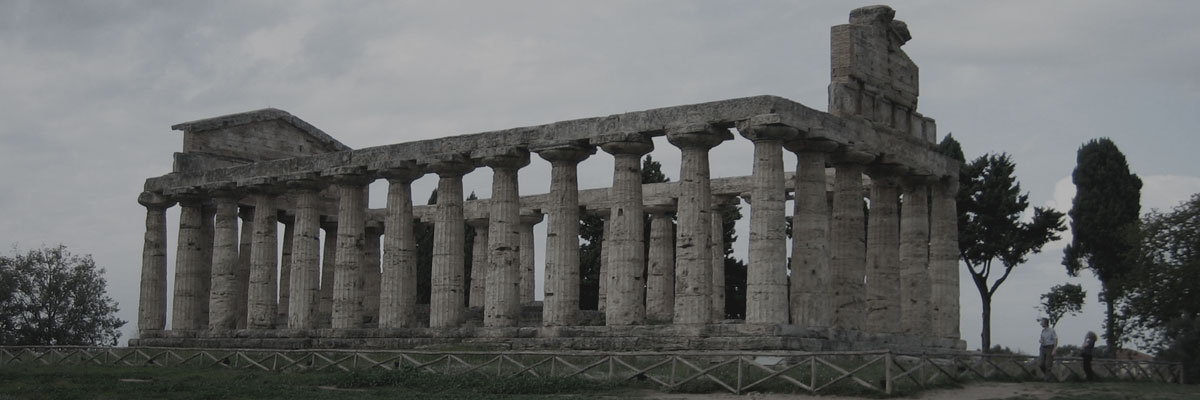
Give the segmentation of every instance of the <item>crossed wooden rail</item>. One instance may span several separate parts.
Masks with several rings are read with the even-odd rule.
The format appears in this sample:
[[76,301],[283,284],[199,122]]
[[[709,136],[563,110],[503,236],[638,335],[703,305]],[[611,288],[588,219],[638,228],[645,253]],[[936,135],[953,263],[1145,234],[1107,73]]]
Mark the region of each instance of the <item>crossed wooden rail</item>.
[[[458,375],[469,374],[501,378],[524,376],[543,377],[566,377],[625,382],[649,382],[664,390],[727,391],[736,394],[754,391],[825,393],[830,392],[877,392],[886,394],[969,380],[1023,380],[1044,379],[1036,365],[1036,357],[1019,355],[999,355],[968,352],[936,354],[901,354],[888,351],[822,352],[609,352],[565,351],[543,352],[528,351],[496,352],[404,350],[297,350],[82,347],[57,346],[53,347],[0,347],[0,365],[36,365],[173,366],[257,369],[267,371],[384,370],[413,369],[429,373]],[[1096,373],[1106,379],[1182,383],[1182,367],[1180,363],[1098,359],[1093,361]],[[1078,358],[1057,358],[1051,378],[1058,381],[1077,380],[1084,376]]]

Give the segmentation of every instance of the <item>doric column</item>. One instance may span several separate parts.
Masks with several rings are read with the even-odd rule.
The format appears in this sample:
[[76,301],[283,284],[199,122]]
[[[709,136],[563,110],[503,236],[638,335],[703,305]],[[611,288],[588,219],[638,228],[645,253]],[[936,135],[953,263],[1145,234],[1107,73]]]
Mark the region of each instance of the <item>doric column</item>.
[[279,210],[277,217],[278,222],[284,226],[284,230],[282,236],[282,243],[280,247],[278,294],[278,302],[277,313],[281,315],[286,322],[289,314],[290,300],[290,290],[294,241],[295,229],[294,225],[295,221],[294,215],[289,215],[283,210]]
[[649,323],[671,323],[673,316],[675,280],[674,239],[674,224],[671,214],[675,209],[671,207],[647,207],[646,211],[650,213],[650,235],[648,245],[646,295],[646,318]]
[[200,287],[199,292],[203,297],[200,301],[201,305],[201,309],[197,316],[196,326],[200,329],[206,329],[209,325],[209,301],[206,300],[211,296],[212,275],[213,247],[215,236],[215,219],[216,209],[210,198],[202,207],[201,219],[202,217],[201,231],[202,261],[203,259],[202,269],[200,273],[203,277],[200,282]]
[[521,303],[520,290],[521,263],[520,256],[520,206],[518,184],[518,170],[530,163],[529,152],[524,149],[511,148],[497,151],[487,151],[482,154],[482,163],[493,170],[492,196],[489,201],[488,270],[486,281],[488,288],[485,293],[484,325],[490,327],[504,327],[517,326],[520,318]]
[[347,167],[338,167],[325,171],[322,175],[329,176],[337,189],[339,199],[337,241],[332,306],[331,327],[335,329],[362,328],[364,320],[364,307],[363,300],[364,290],[363,273],[365,261],[366,241],[365,228],[366,186],[371,182],[372,178],[365,176],[361,168]]
[[288,327],[294,329],[317,329],[317,314],[319,302],[319,269],[320,231],[319,191],[325,187],[325,182],[310,178],[288,180],[287,184],[294,194],[296,211],[295,215],[289,290]]
[[580,223],[577,169],[578,163],[595,153],[595,148],[571,144],[564,144],[537,150],[539,156],[551,163],[550,205],[547,229],[543,315],[542,321],[544,326],[574,325],[578,313],[580,300],[579,281],[579,227]]
[[204,261],[205,253],[202,229],[203,222],[202,209],[204,198],[197,193],[180,193],[175,196],[181,207],[177,248],[174,289],[174,299],[172,305],[172,330],[194,330],[207,328],[207,324],[200,325],[201,318],[199,314],[204,311],[208,302],[208,293],[203,291],[203,282],[211,279],[209,271],[205,271],[204,266],[208,261]]
[[472,256],[470,261],[469,288],[466,294],[468,307],[475,308],[480,308],[484,307],[487,289],[488,253],[489,230],[487,218],[475,218],[465,221],[474,233],[472,243]]
[[166,322],[167,246],[166,210],[176,202],[154,192],[142,192],[137,201],[146,208],[146,215],[141,277],[137,327],[139,331],[164,330]]
[[910,177],[904,181],[900,228],[900,246],[899,255],[901,271],[900,276],[900,321],[902,333],[913,335],[927,335],[931,333],[930,325],[930,292],[931,288],[929,270],[929,202],[927,177]]
[[251,268],[251,253],[253,238],[254,206],[239,205],[239,217],[241,224],[239,239],[238,265],[236,272],[236,294],[235,301],[238,329],[246,329],[248,325],[248,298],[249,280]]
[[957,232],[957,215],[955,199],[958,191],[957,175],[943,178],[933,186],[932,191],[929,260],[932,330],[935,337],[958,339],[960,335],[959,328],[959,282],[958,259],[959,254]]
[[868,172],[871,178],[870,203],[868,222],[866,281],[867,316],[865,330],[873,332],[899,332],[900,314],[899,294],[900,290],[899,239],[900,224],[898,211],[899,193],[898,174],[904,171],[897,165],[877,165],[870,168]]
[[711,188],[708,151],[723,141],[733,138],[727,129],[702,124],[669,130],[667,134],[668,141],[682,150],[678,206],[678,224],[676,238],[676,288],[674,314],[674,324],[688,324],[707,323],[711,322],[711,286],[712,280],[710,244],[711,226]]
[[747,297],[746,323],[787,324],[789,319],[788,308],[787,243],[785,216],[786,192],[784,188],[783,143],[794,139],[799,133],[798,128],[777,124],[772,115],[753,117],[747,126],[740,130],[741,134],[754,142],[754,158],[751,195],[751,213],[746,293]]
[[338,224],[337,226],[336,217],[325,216],[321,222],[321,228],[324,232],[322,251],[318,312],[318,327],[325,328],[331,328],[334,280],[335,280]]
[[460,156],[446,156],[435,160],[429,164],[428,169],[439,175],[438,188],[438,196],[435,219],[431,284],[430,328],[455,327],[462,322],[464,306],[463,289],[464,257],[463,253],[464,241],[463,189],[462,180],[463,175],[473,170],[474,166],[470,159]]
[[540,212],[532,210],[528,212],[522,210],[519,229],[520,239],[520,264],[519,289],[520,305],[533,304],[535,297],[535,248],[534,226],[543,220],[543,216]]
[[413,327],[418,325],[415,312],[417,285],[416,247],[415,243],[413,206],[410,183],[424,174],[414,163],[405,163],[382,170],[380,174],[388,180],[387,207],[384,225],[384,257],[382,267],[379,328],[390,328]]
[[864,164],[872,160],[873,155],[850,150],[835,155],[835,165],[836,169],[831,237],[831,258],[833,313],[832,320],[833,326],[838,328],[859,330],[863,329],[866,310],[864,283],[866,258],[863,183]]
[[607,325],[637,325],[645,323],[644,284],[643,271],[645,267],[644,223],[641,172],[641,157],[653,149],[653,143],[649,138],[638,133],[620,133],[603,137],[599,140],[601,148],[614,157],[613,184],[608,195],[611,204],[609,224],[606,228],[604,245],[608,258],[606,274],[607,286],[605,315]]
[[274,329],[277,310],[277,287],[278,249],[276,197],[281,193],[281,188],[265,178],[254,178],[239,183],[239,186],[246,187],[250,190],[255,204],[254,225],[251,253],[251,267],[248,291],[248,329]]
[[214,185],[211,189],[216,208],[212,266],[211,275],[211,287],[209,299],[209,330],[231,330],[237,328],[238,316],[237,296],[238,288],[237,270],[239,265],[238,232],[238,201],[242,194],[233,190],[233,184]]
[[788,150],[796,153],[797,165],[794,180],[795,192],[794,201],[790,301],[791,323],[807,327],[830,327],[833,308],[830,293],[830,220],[825,169],[827,153],[836,149],[837,144],[830,141],[795,140],[786,143]]
[[726,316],[725,275],[723,221],[723,216],[720,211],[721,205],[725,203],[738,203],[737,196],[714,196],[712,203],[710,238],[709,244],[712,276],[711,280],[712,284],[711,295],[712,306],[711,308],[713,321],[724,320]]
[[609,277],[608,273],[610,262],[610,249],[608,241],[612,226],[612,220],[609,215],[609,209],[605,209],[595,211],[603,219],[601,240],[600,247],[600,262],[597,280],[598,289],[597,294],[598,299],[597,306],[598,311],[604,312],[607,307],[607,298],[609,283]]
[[379,221],[367,221],[365,225],[365,249],[363,255],[362,279],[363,283],[363,303],[364,323],[372,323],[377,325],[380,307],[381,285],[381,244],[384,228]]

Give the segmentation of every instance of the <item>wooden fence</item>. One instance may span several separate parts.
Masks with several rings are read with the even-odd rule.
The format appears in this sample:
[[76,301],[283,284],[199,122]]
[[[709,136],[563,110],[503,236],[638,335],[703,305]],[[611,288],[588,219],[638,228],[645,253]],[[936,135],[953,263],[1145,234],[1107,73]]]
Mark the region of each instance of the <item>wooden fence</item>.
[[[1044,379],[1033,356],[984,354],[969,352],[937,354],[901,354],[888,351],[837,352],[526,352],[473,352],[402,350],[298,350],[77,347],[0,347],[0,365],[90,365],[109,366],[204,367],[274,371],[349,371],[371,369],[393,370],[407,368],[438,374],[475,374],[500,378],[524,376],[543,377],[565,377],[649,384],[660,389],[680,391],[726,391],[737,394],[753,391],[825,393],[876,392],[890,394],[950,383],[978,380],[1024,381]],[[1163,382],[1182,382],[1182,367],[1179,363],[1098,359],[1093,361],[1094,370],[1102,379]],[[1052,378],[1056,382],[1083,379],[1082,367],[1078,358],[1056,358]]]

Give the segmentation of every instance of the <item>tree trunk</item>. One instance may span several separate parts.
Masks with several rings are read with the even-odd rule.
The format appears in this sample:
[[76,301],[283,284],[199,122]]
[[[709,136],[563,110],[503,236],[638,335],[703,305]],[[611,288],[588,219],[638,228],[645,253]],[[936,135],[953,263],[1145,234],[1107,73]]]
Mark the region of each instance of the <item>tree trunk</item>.
[[990,296],[984,295],[981,297],[982,311],[981,347],[983,352],[990,352],[991,348],[990,333],[991,301]]
[[1115,328],[1116,324],[1115,317],[1115,309],[1114,305],[1115,301],[1114,296],[1109,293],[1109,290],[1105,290],[1104,294],[1106,306],[1105,335],[1106,343],[1108,347],[1108,357],[1115,357],[1115,352],[1119,347],[1120,341]]

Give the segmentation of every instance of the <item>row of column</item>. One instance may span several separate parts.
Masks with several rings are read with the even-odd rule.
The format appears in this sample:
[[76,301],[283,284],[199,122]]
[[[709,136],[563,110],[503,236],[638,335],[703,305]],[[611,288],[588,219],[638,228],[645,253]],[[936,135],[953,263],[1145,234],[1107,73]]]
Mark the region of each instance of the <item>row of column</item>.
[[[874,155],[848,150],[831,142],[800,140],[796,128],[763,122],[739,129],[754,145],[749,264],[747,274],[747,322],[815,326],[957,337],[957,258],[953,179],[931,185],[927,179],[905,177],[903,169],[874,166]],[[436,158],[422,170],[412,163],[371,169],[345,167],[287,180],[288,186],[253,180],[204,189],[214,200],[215,226],[198,196],[175,196],[182,206],[173,318],[176,329],[233,328],[244,314],[249,328],[270,328],[275,314],[276,212],[254,212],[245,313],[235,284],[246,241],[244,229],[241,252],[236,252],[236,199],[249,190],[257,210],[275,210],[274,200],[286,189],[296,193],[296,214],[290,262],[287,303],[289,328],[313,328],[324,297],[329,296],[333,328],[361,328],[368,305],[364,303],[366,259],[365,186],[378,176],[389,180],[384,249],[378,303],[379,327],[415,327],[415,275],[411,182],[428,171],[439,175],[434,235],[429,327],[456,327],[462,322],[464,301],[462,176],[476,168],[474,160],[455,155]],[[643,207],[640,158],[654,148],[648,136],[634,132],[605,135],[594,143],[614,157],[602,284],[603,308],[608,325],[633,325],[664,321],[680,324],[706,324],[724,316],[722,259],[719,218],[714,218],[708,151],[733,136],[726,128],[700,124],[667,131],[667,140],[682,151],[673,262],[660,245],[672,234],[664,212]],[[476,255],[486,254],[486,269],[474,268],[479,292],[472,292],[472,305],[483,306],[485,326],[516,326],[531,272],[531,267],[522,272],[521,248],[533,239],[521,236],[517,169],[529,164],[529,150],[514,149],[485,153],[478,159],[494,173],[487,230],[479,224]],[[572,142],[531,149],[552,164],[548,216],[543,325],[575,325],[578,319],[578,163],[595,153],[595,148]],[[140,200],[148,209],[140,329],[162,329],[165,316],[165,242],[164,211],[173,201],[147,193]],[[318,189],[331,181],[339,191],[339,206],[334,265],[331,290],[317,285]],[[797,154],[796,191],[790,277],[785,229],[784,148]],[[827,160],[836,168],[832,209],[827,208],[825,170]],[[870,222],[864,215],[862,180],[864,173],[872,175]],[[644,212],[652,214],[650,253],[644,252]],[[211,275],[201,266],[211,259]],[[898,202],[903,189],[903,219]]]

